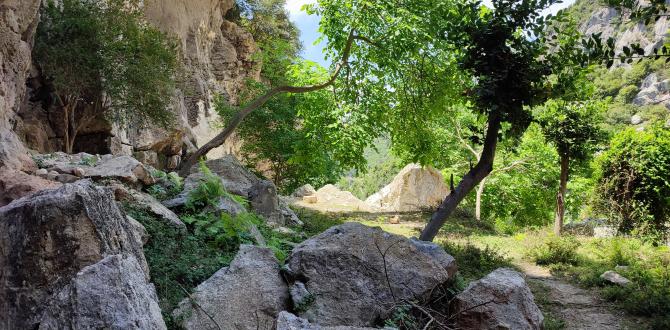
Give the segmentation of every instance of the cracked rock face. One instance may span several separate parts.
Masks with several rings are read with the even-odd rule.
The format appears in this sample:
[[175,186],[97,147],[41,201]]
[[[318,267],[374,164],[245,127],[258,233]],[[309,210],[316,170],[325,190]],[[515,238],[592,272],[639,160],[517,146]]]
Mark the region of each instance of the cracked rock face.
[[16,119],[16,114],[25,93],[25,81],[30,67],[32,43],[39,16],[38,11],[41,1],[37,0],[3,0],[0,4],[0,167],[29,170],[34,168],[34,164],[28,155],[26,150],[16,134],[12,130],[13,123]]
[[86,267],[79,272],[75,276],[65,288],[61,290],[49,304],[42,318],[39,329],[49,330],[66,329],[149,329],[154,330],[167,329],[162,316],[154,286],[148,282],[145,274],[135,257],[128,255],[111,255],[97,263]]
[[299,315],[313,323],[325,326],[373,326],[375,322],[388,316],[389,309],[397,300],[426,298],[434,288],[450,280],[456,271],[455,260],[441,248],[429,242],[418,242],[357,223],[347,223],[332,228],[298,245],[293,251],[288,262],[288,272],[290,277],[302,283],[313,298],[312,302],[303,307],[304,312]]
[[29,329],[35,326],[47,300],[66,285],[82,268],[96,263],[108,255],[123,253],[134,256],[147,278],[148,270],[136,226],[127,219],[118,208],[109,189],[97,187],[86,179],[72,184],[67,184],[57,189],[47,190],[14,201],[8,205],[0,208],[0,312],[0,325],[14,329]]
[[181,325],[186,329],[233,329],[244,330],[271,329],[278,314],[289,307],[289,290],[280,273],[279,264],[271,249],[248,245],[241,245],[238,253],[229,266],[223,268],[197,287],[191,297],[184,300],[179,304],[179,308],[174,312],[176,318],[184,318]]

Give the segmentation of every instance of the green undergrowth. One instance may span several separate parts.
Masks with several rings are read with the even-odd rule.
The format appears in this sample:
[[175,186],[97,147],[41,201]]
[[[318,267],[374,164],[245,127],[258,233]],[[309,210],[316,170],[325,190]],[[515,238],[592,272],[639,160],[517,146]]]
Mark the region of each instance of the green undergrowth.
[[237,247],[228,249],[223,249],[210,243],[208,236],[191,232],[183,232],[139,209],[126,205],[124,210],[145,227],[149,236],[148,242],[144,245],[144,252],[149,266],[151,279],[155,285],[164,319],[171,328],[175,327],[171,313],[186,296],[186,292],[191,292],[196,286],[204,281],[221,268],[228,265],[237,251]]
[[[666,246],[656,246],[638,239],[625,237],[597,238],[564,236],[559,238],[551,235],[539,235],[535,233],[525,239],[538,243],[526,245],[526,249],[535,249],[527,254],[537,263],[549,266],[554,274],[565,277],[585,287],[598,287],[604,299],[615,302],[631,315],[645,317],[651,319],[651,329],[670,329],[670,249]],[[608,270],[614,270],[631,281],[629,285],[624,287],[610,284],[599,277]]]

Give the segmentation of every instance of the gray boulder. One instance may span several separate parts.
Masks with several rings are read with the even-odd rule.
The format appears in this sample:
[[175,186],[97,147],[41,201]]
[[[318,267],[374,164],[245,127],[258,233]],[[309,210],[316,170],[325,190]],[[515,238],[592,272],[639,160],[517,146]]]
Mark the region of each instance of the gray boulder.
[[610,270],[601,274],[600,278],[606,281],[611,284],[622,286],[628,286],[631,282],[630,280],[614,271]]
[[229,266],[223,268],[197,287],[191,297],[183,300],[173,313],[177,319],[182,319],[181,325],[186,329],[232,329],[243,330],[270,329],[274,323],[278,313],[289,308],[289,294],[287,285],[280,274],[280,267],[271,249],[248,245],[242,245],[239,252]]
[[281,225],[285,224],[284,216],[279,208],[279,201],[276,188],[272,182],[265,180],[258,180],[252,187],[248,195],[252,209],[258,214],[262,216],[267,222],[274,224]]
[[131,256],[113,255],[105,258],[97,263],[84,268],[72,278],[69,284],[57,294],[50,303],[42,317],[39,329],[148,329],[167,329],[162,316],[154,286],[148,282],[146,276],[137,260]]
[[543,323],[543,315],[535,303],[533,295],[527,285],[522,274],[508,268],[499,268],[478,281],[473,282],[462,292],[456,296],[452,302],[451,310],[456,316],[456,328],[463,329],[517,329],[521,330],[528,329],[542,329]]
[[133,189],[129,189],[127,198],[131,200],[132,204],[146,211],[170,225],[179,229],[186,229],[185,225],[175,213],[160,203],[157,199],[152,196]]
[[299,317],[286,311],[282,311],[279,315],[277,319],[277,323],[276,330],[371,330],[376,328],[363,327],[345,326],[323,326],[311,324],[308,320]]
[[416,299],[427,298],[433,289],[450,280],[456,271],[455,260],[440,248],[431,243],[413,241],[401,236],[387,233],[378,228],[368,227],[358,223],[347,223],[329,229],[295,247],[289,259],[287,270],[289,277],[304,283],[305,288],[313,298],[310,304],[306,306],[303,301],[293,303],[302,303],[304,311],[300,316],[324,326],[373,326],[376,320],[387,317],[394,302],[406,299]]
[[131,223],[118,208],[109,189],[97,187],[86,179],[56,189],[40,191],[31,196],[18,199],[0,209],[0,271],[0,320],[0,324],[15,329],[33,329],[39,320],[43,308],[52,293],[60,291],[82,268],[96,263],[107,256],[121,253],[134,256],[144,273],[148,275],[148,268],[142,251],[141,233],[137,233],[137,223]]

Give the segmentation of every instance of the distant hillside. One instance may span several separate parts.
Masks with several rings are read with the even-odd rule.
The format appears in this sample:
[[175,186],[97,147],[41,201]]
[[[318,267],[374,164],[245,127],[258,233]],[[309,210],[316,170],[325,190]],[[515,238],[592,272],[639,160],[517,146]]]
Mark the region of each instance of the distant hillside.
[[[607,120],[613,130],[622,125],[638,125],[643,126],[651,122],[662,120],[670,124],[670,64],[666,64],[664,59],[655,60],[651,59],[639,63],[625,64],[611,69],[601,68],[597,69],[592,76],[596,89],[597,96],[605,98],[609,97],[614,101],[608,112]],[[637,43],[649,54],[656,48],[662,47],[668,40],[670,36],[670,18],[663,16],[656,21],[648,24],[632,21],[624,14],[615,8],[607,6],[598,1],[578,0],[574,5],[567,9],[568,14],[572,16],[579,25],[580,30],[587,35],[600,33],[604,40],[613,37],[616,41],[615,46],[619,50],[626,45]]]

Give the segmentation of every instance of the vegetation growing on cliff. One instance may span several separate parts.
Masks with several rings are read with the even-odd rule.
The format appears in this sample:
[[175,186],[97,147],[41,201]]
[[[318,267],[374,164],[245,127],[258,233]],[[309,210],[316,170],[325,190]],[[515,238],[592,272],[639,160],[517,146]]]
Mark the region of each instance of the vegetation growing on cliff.
[[174,117],[169,108],[174,91],[174,81],[177,65],[176,47],[168,36],[145,23],[137,1],[108,0],[65,0],[61,2],[48,1],[41,11],[42,18],[37,30],[34,52],[35,58],[52,92],[54,105],[62,109],[64,144],[63,151],[72,154],[76,137],[80,130],[102,116],[119,125],[141,126],[150,124],[166,127],[172,123]]

